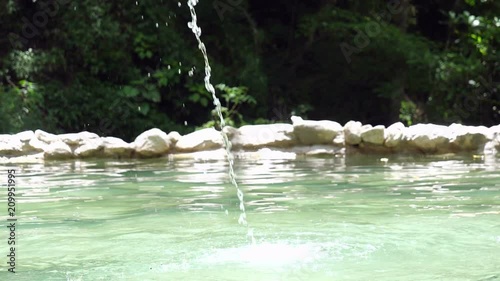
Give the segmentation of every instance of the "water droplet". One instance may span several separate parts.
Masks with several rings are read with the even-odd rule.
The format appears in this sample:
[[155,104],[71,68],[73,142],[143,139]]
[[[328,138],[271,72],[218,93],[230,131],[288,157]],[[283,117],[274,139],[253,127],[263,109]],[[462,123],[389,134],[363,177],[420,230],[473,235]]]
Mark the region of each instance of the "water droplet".
[[181,69],[180,70],[179,68],[178,73],[181,74]]
[[137,4],[135,5],[138,5],[138,1],[134,2]]
[[148,73],[148,77],[151,77],[151,73]]
[[184,121],[184,124],[186,127],[188,123],[186,122],[188,121]]
[[165,24],[168,28],[168,22],[165,22]]
[[156,28],[160,27],[159,26],[158,22],[157,24],[156,22]]
[[168,64],[167,69],[170,70],[171,68],[170,64],[169,66]]
[[181,2],[178,2],[178,7],[181,7],[182,3],[181,5]]
[[182,62],[179,62],[179,66],[182,66]]

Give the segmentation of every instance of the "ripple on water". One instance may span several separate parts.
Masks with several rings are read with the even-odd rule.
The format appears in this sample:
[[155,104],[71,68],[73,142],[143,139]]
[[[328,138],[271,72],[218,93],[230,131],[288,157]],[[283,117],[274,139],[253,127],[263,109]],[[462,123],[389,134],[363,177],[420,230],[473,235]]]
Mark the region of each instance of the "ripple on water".
[[[337,163],[330,159],[298,159],[294,161],[260,160],[236,161],[237,174],[243,185],[250,219],[259,243],[254,246],[246,244],[245,229],[237,224],[238,200],[227,182],[227,164],[223,161],[133,161],[110,163],[69,163],[24,165],[19,171],[20,197],[19,219],[23,226],[23,264],[32,280],[64,280],[66,272],[71,279],[98,280],[104,276],[111,280],[166,280],[190,280],[194,276],[201,276],[200,280],[387,280],[390,276],[394,280],[497,280],[500,246],[500,185],[499,162],[472,163],[466,160],[399,160],[390,158],[387,163],[346,159],[346,163]],[[0,220],[5,222],[5,214]]]

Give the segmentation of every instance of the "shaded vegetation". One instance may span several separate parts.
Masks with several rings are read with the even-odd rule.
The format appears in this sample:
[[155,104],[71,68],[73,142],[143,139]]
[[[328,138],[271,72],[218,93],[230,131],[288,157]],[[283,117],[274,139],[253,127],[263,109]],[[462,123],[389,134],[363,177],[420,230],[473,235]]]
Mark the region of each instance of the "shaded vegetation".
[[[209,52],[213,73],[229,124],[236,126],[248,123],[288,121],[291,113],[314,119],[330,119],[343,123],[352,119],[374,124],[388,124],[400,120],[408,124],[420,122],[480,124],[489,126],[500,122],[500,55],[497,51],[500,39],[500,2],[491,0],[460,0],[429,1],[407,0],[390,1],[372,0],[366,1],[328,0],[259,2],[250,0],[230,1],[200,1],[197,7],[202,36]],[[187,23],[190,17],[186,3],[177,1],[127,0],[114,3],[92,0],[73,1],[65,0],[8,0],[1,3],[0,66],[0,133],[12,133],[27,129],[42,129],[55,133],[86,130],[130,140],[143,131],[154,126],[166,131],[176,130],[184,134],[197,126],[217,125],[210,96],[203,88],[203,61]]]

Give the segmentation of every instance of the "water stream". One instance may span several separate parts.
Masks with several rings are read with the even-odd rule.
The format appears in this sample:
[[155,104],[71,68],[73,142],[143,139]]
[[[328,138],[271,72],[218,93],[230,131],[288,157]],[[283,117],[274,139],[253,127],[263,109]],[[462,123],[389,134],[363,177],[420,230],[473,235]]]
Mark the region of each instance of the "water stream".
[[[374,156],[351,156],[347,158],[323,158],[301,157],[293,160],[271,159],[239,159],[234,166],[240,185],[245,187],[245,203],[248,211],[251,207],[251,226],[258,230],[258,245],[246,244],[245,229],[237,223],[239,211],[233,189],[227,189],[227,161],[204,161],[192,159],[169,161],[162,159],[80,161],[76,160],[17,165],[19,188],[19,272],[13,277],[6,269],[7,263],[0,267],[0,280],[41,281],[53,280],[84,281],[112,280],[267,281],[331,281],[375,280],[392,281],[500,281],[500,159],[406,157],[391,156],[387,163]],[[0,212],[0,235],[7,238],[7,215]],[[6,192],[1,192],[0,202],[6,202]],[[229,216],[221,211],[221,206],[228,206]],[[0,163],[0,170],[10,169],[7,164]],[[7,255],[5,241],[1,254]]]
[[239,208],[241,212],[238,222],[241,224],[246,226],[248,230],[248,235],[254,245],[255,243],[255,239],[253,233],[253,229],[249,227],[246,215],[244,200],[244,195],[236,180],[236,176],[234,170],[234,157],[231,151],[232,144],[224,130],[226,124],[222,112],[222,107],[220,101],[216,95],[214,86],[210,83],[211,73],[211,69],[206,48],[201,39],[201,29],[197,24],[197,17],[195,7],[199,0],[188,0],[188,5],[190,10],[192,21],[188,22],[188,26],[194,34],[198,43],[198,47],[203,54],[205,65],[205,76],[204,81],[206,90],[212,95],[213,101],[217,114],[220,119],[221,132],[229,165],[229,177],[232,184],[236,189],[239,202]]

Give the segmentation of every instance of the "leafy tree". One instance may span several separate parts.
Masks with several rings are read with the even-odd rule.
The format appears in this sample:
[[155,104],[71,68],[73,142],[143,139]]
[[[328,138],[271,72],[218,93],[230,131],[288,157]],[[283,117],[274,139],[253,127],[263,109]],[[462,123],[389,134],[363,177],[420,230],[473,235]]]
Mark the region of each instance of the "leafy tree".
[[[500,2],[491,0],[437,1],[404,0],[394,1],[371,0],[367,1],[327,0],[295,1],[278,0],[270,2],[218,0],[214,2],[201,1],[197,7],[199,21],[203,31],[202,38],[207,46],[213,73],[212,82],[219,85],[217,95],[223,100],[228,123],[237,126],[249,123],[288,121],[291,113],[314,119],[330,119],[342,122],[354,119],[367,123],[388,124],[398,120],[411,124],[420,122],[484,124],[491,125],[500,122],[499,72]],[[203,125],[218,126],[212,115],[213,104],[203,85],[204,61],[196,46],[196,40],[187,25],[190,15],[184,2],[151,0],[107,2],[92,0],[75,1],[57,0],[36,1],[8,0],[0,3],[0,99],[0,133],[14,133],[22,130],[39,128],[55,133],[87,130],[131,140],[141,132],[152,127],[184,133]]]

